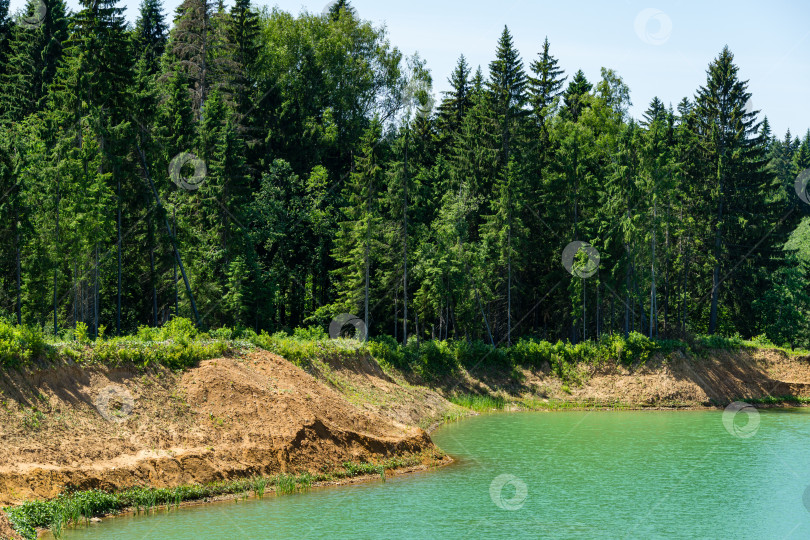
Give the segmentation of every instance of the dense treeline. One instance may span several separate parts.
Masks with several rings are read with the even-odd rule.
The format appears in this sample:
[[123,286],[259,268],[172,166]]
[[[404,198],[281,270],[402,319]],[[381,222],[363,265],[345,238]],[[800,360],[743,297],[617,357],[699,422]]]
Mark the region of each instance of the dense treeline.
[[[610,332],[638,332],[655,337],[689,333],[762,334],[779,343],[810,344],[805,207],[793,187],[799,173],[810,167],[810,135],[773,137],[766,118],[749,107],[750,94],[727,47],[709,64],[706,83],[674,108],[654,98],[640,122],[629,117],[630,91],[616,72],[603,68],[600,81],[561,71],[549,41],[538,43],[538,54],[525,63],[505,28],[486,75],[461,57],[439,102],[434,104],[431,73],[419,56],[406,57],[388,42],[385,31],[362,20],[347,1],[338,1],[323,15],[259,11],[243,0],[228,8],[202,0],[184,0],[169,26],[158,0],[144,0],[135,26],[127,25],[115,0],[82,0],[79,12],[70,13],[62,0],[32,0],[24,13],[11,17],[6,0],[0,0],[0,312],[9,320],[42,326],[50,333],[85,322],[93,334],[131,332],[141,324],[159,325],[180,314],[207,328],[224,325],[271,330],[326,323],[339,313],[352,313],[366,320],[371,335],[474,339],[500,344],[525,336],[578,341]],[[564,248],[576,240],[592,246],[578,251],[572,268],[562,265]]]

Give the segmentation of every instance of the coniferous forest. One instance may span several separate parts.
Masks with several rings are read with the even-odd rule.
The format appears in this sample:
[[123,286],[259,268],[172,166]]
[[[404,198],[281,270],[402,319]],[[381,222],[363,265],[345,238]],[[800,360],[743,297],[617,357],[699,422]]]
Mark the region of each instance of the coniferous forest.
[[[470,66],[461,53],[453,73],[434,74],[418,55],[407,56],[388,40],[385,30],[366,21],[344,0],[319,15],[258,9],[241,0],[229,8],[204,0],[185,0],[174,14],[165,14],[159,0],[143,0],[135,25],[128,24],[116,0],[81,0],[81,10],[70,13],[63,0],[31,0],[23,14],[9,14],[8,0],[0,2],[0,317],[57,334],[85,322],[92,333],[123,334],[181,315],[208,329],[224,325],[272,331],[323,325],[344,312],[365,320],[370,336],[466,339],[506,345],[524,336],[577,342],[604,334],[637,332],[662,339],[698,333],[765,337],[778,344],[810,346],[808,267],[810,263],[810,206],[801,184],[810,165],[810,134],[772,134],[765,111],[752,110],[748,87],[728,47],[707,59],[706,83],[674,105],[653,98],[640,120],[629,117],[630,88],[607,66],[596,80],[560,69],[553,45],[539,33],[536,50],[522,57],[505,27],[488,66]],[[451,90],[434,97],[433,78],[449,78]]]

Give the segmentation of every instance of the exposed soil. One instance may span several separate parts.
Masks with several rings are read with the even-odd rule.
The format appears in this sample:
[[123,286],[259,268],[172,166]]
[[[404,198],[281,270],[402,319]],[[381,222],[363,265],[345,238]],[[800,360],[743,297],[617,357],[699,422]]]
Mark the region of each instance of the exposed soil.
[[[276,355],[261,351],[203,362],[197,367],[178,374],[161,367],[145,372],[130,368],[83,367],[70,363],[28,371],[0,371],[0,506],[35,498],[52,498],[68,488],[113,490],[138,485],[162,487],[227,480],[258,474],[316,472],[333,469],[345,461],[366,462],[419,453],[435,448],[424,429],[471,412],[451,404],[442,396],[469,392],[502,395],[514,404],[547,402],[610,406],[696,408],[721,405],[736,400],[790,396],[810,397],[810,361],[775,350],[716,351],[705,357],[688,357],[679,352],[656,357],[641,367],[606,366],[581,370],[577,382],[564,383],[548,369],[508,371],[480,368],[428,386],[413,376],[382,368],[374,360],[358,353],[313,361],[306,372]],[[14,537],[6,519],[0,511],[0,538]]]
[[69,488],[114,490],[137,485],[168,487],[191,483],[206,483],[251,475],[330,470],[347,461],[363,462],[416,453],[434,447],[424,430],[350,404],[344,396],[282,358],[265,352],[253,352],[243,357],[209,360],[179,375],[163,369],[144,374],[131,369],[81,368],[69,365],[25,373],[0,371],[0,506],[35,498],[50,498]]
[[4,512],[0,511],[0,540],[22,540],[22,537],[13,529],[6,516]]
[[803,357],[791,357],[783,351],[762,349],[758,350],[724,351],[718,350],[705,357],[689,357],[677,351],[666,356],[658,355],[644,365],[631,368],[614,364],[585,369],[579,375],[581,381],[564,383],[547,369],[543,370],[520,370],[522,380],[518,381],[509,373],[484,371],[463,377],[460,388],[466,391],[500,394],[506,397],[588,404],[618,405],[634,408],[701,408],[724,405],[737,400],[810,396],[810,359]]

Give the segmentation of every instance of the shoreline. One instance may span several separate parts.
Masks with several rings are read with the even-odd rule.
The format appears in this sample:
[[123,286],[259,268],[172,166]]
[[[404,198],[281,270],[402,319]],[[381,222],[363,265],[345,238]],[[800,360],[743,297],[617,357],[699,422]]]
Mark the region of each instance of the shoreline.
[[[415,373],[399,371],[360,348],[335,348],[294,363],[262,349],[202,361],[184,371],[154,366],[67,363],[6,372],[0,383],[0,423],[7,446],[0,449],[0,507],[18,508],[28,501],[57,501],[59,494],[100,489],[118,499],[108,504],[107,517],[124,515],[148,506],[148,493],[159,492],[161,506],[189,506],[245,498],[251,479],[289,477],[284,471],[311,471],[305,488],[355,484],[379,478],[377,469],[357,470],[338,479],[317,477],[344,464],[379,464],[388,456],[414,456],[431,451],[444,456],[433,465],[410,464],[384,468],[394,476],[454,463],[432,443],[430,435],[443,425],[472,416],[498,412],[637,411],[721,411],[731,402],[742,401],[761,409],[795,409],[810,405],[810,361],[771,349],[716,350],[707,355],[693,356],[677,351],[631,365],[615,362],[577,365],[562,378],[549,365],[504,367],[494,364],[470,371],[463,367],[438,379],[424,379]],[[132,407],[122,419],[100,411],[97,398],[111,393],[131,398]],[[55,514],[56,524],[74,521],[75,513]],[[0,514],[0,538],[11,533]],[[262,482],[262,491],[272,492],[273,480]],[[41,517],[35,529],[44,530],[50,522]],[[102,431],[110,435],[100,442],[96,435]],[[29,532],[12,538],[35,538]]]
[[[381,475],[367,473],[354,476],[314,481],[303,490],[297,490],[291,493],[283,493],[276,487],[270,485],[262,495],[248,492],[238,492],[222,494],[204,498],[183,500],[176,504],[161,504],[146,510],[128,506],[116,511],[97,515],[82,523],[67,525],[71,528],[88,527],[110,519],[144,514],[148,515],[186,508],[198,507],[220,503],[235,502],[260,499],[270,496],[279,497],[292,494],[305,493],[315,489],[325,489],[380,481]],[[651,406],[647,404],[624,405],[626,406],[572,406],[556,409],[536,409],[513,407],[483,411],[470,410],[468,414],[437,422],[425,430],[429,435],[445,425],[486,414],[539,413],[593,412],[636,412],[640,411],[663,412],[723,411],[722,405],[705,405]],[[425,472],[457,464],[458,460],[436,447],[442,457],[431,462],[385,469],[385,477],[382,481],[392,478],[421,472]],[[783,402],[753,405],[759,409],[794,409],[807,407],[808,403],[798,403]],[[50,529],[46,528],[39,528],[35,531],[37,539],[46,537]]]
[[[263,495],[240,493],[234,493],[218,495],[210,498],[185,500],[177,504],[156,506],[148,511],[138,511],[135,506],[124,507],[120,511],[101,514],[91,519],[89,524],[82,523],[70,525],[70,528],[88,527],[112,519],[143,514],[150,515],[160,512],[170,512],[174,510],[204,506],[222,503],[262,499],[269,497],[280,497],[300,493],[305,493],[314,489],[322,489],[368,483],[381,480],[381,476],[377,474],[363,474],[357,476],[328,480],[315,481],[304,490],[291,493],[281,493],[276,487],[268,487]],[[433,463],[412,465],[391,469],[386,469],[384,482],[388,479],[428,471],[452,465],[458,461],[445,453],[444,456]],[[46,528],[37,529],[37,539],[45,537],[50,530]]]

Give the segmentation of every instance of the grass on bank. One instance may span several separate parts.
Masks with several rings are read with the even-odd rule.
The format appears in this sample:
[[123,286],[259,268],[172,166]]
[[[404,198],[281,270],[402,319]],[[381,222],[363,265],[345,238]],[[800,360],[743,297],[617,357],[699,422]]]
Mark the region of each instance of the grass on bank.
[[161,509],[168,510],[179,507],[182,502],[208,499],[219,496],[230,495],[263,497],[267,490],[273,490],[278,496],[308,491],[315,483],[332,481],[369,475],[379,476],[384,482],[387,470],[394,470],[419,465],[425,462],[436,463],[445,456],[439,452],[429,451],[407,457],[392,458],[376,463],[363,463],[345,462],[340,469],[314,474],[281,474],[270,477],[257,476],[225,482],[220,482],[203,485],[188,485],[175,488],[157,488],[135,487],[118,492],[95,490],[63,493],[54,499],[45,501],[30,501],[18,506],[4,508],[13,527],[27,540],[35,540],[37,529],[49,528],[56,538],[60,538],[65,527],[89,522],[90,518],[119,513],[129,508],[136,513],[148,514]]
[[[552,411],[575,410],[634,410],[640,408],[636,405],[617,401],[605,401],[592,399],[580,400],[541,399],[534,397],[521,397],[507,399],[501,396],[474,394],[458,394],[449,396],[448,400],[455,404],[473,411],[481,413],[504,410],[508,407],[518,410],[527,411]],[[688,405],[677,403],[668,403],[663,405],[675,408]]]
[[85,365],[100,364],[114,366],[131,363],[143,369],[155,364],[175,369],[181,369],[191,367],[201,360],[220,356],[240,347],[251,346],[249,342],[241,342],[231,339],[231,332],[200,333],[188,319],[176,318],[160,328],[141,327],[135,335],[122,337],[104,337],[104,327],[100,327],[99,338],[89,339],[87,324],[79,323],[75,329],[67,330],[59,336],[45,336],[41,330],[27,326],[16,326],[0,319],[0,367],[11,368],[30,366],[38,361],[71,360]]
[[204,360],[255,347],[275,353],[306,369],[312,368],[314,360],[347,359],[368,354],[383,365],[419,375],[426,381],[435,381],[450,377],[464,369],[489,368],[508,370],[518,367],[549,369],[566,384],[580,384],[582,366],[599,366],[607,362],[615,362],[627,366],[642,365],[657,353],[670,353],[676,350],[698,356],[717,349],[738,349],[744,347],[774,347],[761,337],[747,343],[738,337],[698,336],[685,340],[652,340],[639,333],[602,335],[599,339],[575,344],[559,341],[555,343],[524,337],[510,347],[494,347],[481,341],[451,340],[411,341],[405,346],[388,336],[375,337],[364,343],[352,340],[331,340],[322,328],[298,329],[291,333],[279,332],[272,334],[240,328],[223,328],[201,333],[189,319],[176,318],[159,328],[141,327],[135,335],[123,337],[105,337],[102,326],[99,337],[90,339],[86,325],[82,323],[58,336],[46,336],[38,328],[14,325],[0,319],[0,367],[12,368],[33,365],[36,361],[70,360],[86,365],[99,364],[115,366],[129,364],[145,369],[156,364],[173,369],[186,369]]

